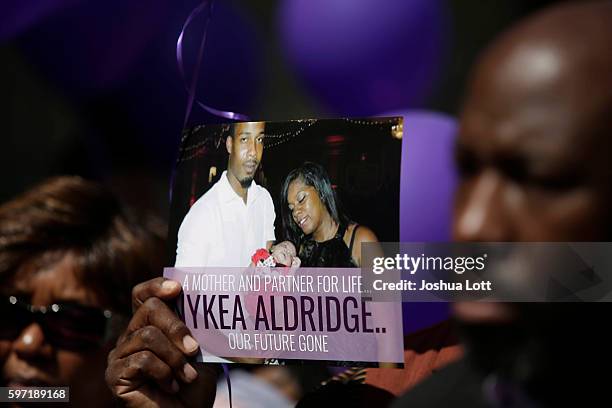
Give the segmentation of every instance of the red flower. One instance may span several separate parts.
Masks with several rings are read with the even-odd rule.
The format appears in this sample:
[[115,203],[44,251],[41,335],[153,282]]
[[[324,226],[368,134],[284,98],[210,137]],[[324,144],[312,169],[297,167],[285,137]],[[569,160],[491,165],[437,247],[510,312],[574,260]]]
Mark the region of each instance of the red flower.
[[251,259],[254,265],[258,265],[257,264],[260,260],[264,261],[270,257],[270,253],[264,248],[260,248],[252,255]]

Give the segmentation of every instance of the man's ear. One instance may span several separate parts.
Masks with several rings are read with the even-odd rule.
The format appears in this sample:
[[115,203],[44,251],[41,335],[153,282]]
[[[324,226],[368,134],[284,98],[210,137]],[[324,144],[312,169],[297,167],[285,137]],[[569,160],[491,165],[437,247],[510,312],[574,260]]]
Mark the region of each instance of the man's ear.
[[226,139],[226,147],[228,154],[231,154],[233,145],[233,138],[232,136],[228,136]]

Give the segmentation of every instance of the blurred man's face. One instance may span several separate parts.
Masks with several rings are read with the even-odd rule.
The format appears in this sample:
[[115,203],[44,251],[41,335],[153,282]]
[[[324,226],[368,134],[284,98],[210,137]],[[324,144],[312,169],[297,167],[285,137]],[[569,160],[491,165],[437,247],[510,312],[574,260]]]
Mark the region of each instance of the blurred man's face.
[[[49,338],[49,331],[35,321],[31,321],[15,332],[14,336],[6,337],[7,327],[3,327],[3,335],[0,339],[0,385],[12,387],[37,386],[70,386],[70,402],[76,406],[102,407],[110,402],[110,394],[105,384],[104,375],[106,364],[106,357],[111,347],[100,344],[88,346],[82,349],[65,349]],[[2,296],[13,296],[37,308],[60,304],[99,307],[102,301],[95,291],[84,286],[77,277],[74,271],[75,264],[70,256],[65,256],[62,260],[50,267],[42,268],[32,265],[21,268],[10,282],[2,287]],[[88,322],[74,323],[63,327],[62,341],[77,344],[84,344],[80,336],[85,335]],[[5,317],[3,325],[23,323],[22,321],[8,322]]]
[[[609,164],[612,154],[610,138],[603,136],[601,118],[596,114],[601,110],[602,98],[593,98],[594,92],[586,83],[576,84],[576,78],[582,78],[570,65],[561,50],[538,44],[513,48],[506,52],[493,53],[478,67],[462,112],[456,150],[456,159],[461,178],[455,201],[453,236],[458,241],[495,242],[518,241],[600,241],[609,236],[611,223],[608,209],[610,204]],[[505,304],[460,302],[454,305],[455,316],[469,322],[501,322],[513,319],[514,312]]]
[[462,179],[455,203],[454,239],[461,241],[577,241],[602,240],[609,236],[609,181],[611,153],[610,137],[602,137],[601,124],[593,121],[597,108],[590,103],[589,90],[563,78],[564,63],[551,56],[547,66],[538,67],[538,55],[523,55],[519,54],[489,68],[486,64],[480,70],[473,84],[462,115],[457,147],[457,160]]
[[265,126],[265,122],[248,122],[235,124],[233,137],[228,137],[226,145],[229,156],[228,171],[236,178],[243,188],[248,188],[253,180],[263,154],[263,149]]
[[[610,3],[571,5],[535,17],[499,39],[487,51],[477,66],[462,113],[457,148],[457,161],[462,176],[455,202],[454,239],[461,241],[604,241],[610,239],[612,194],[612,143],[610,54],[603,51],[608,49]],[[607,309],[595,304],[458,302],[453,305],[455,318],[461,325],[469,362],[485,373],[493,372],[547,406],[579,405],[592,393],[606,393],[606,387],[600,385],[600,376],[590,369],[593,362],[608,358],[607,345],[591,322],[607,317]],[[524,276],[537,278],[541,268],[529,268]],[[504,269],[510,278],[516,271]]]

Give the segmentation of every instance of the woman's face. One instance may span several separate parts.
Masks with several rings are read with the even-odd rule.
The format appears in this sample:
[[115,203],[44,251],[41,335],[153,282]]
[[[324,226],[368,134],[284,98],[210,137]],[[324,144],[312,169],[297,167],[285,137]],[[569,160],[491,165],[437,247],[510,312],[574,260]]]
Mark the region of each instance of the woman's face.
[[293,219],[306,236],[312,234],[321,226],[325,216],[329,214],[317,191],[314,187],[307,185],[299,178],[290,183],[288,189],[287,198],[289,210],[291,211]]
[[[110,393],[106,387],[104,377],[107,353],[112,348],[110,344],[82,351],[73,351],[56,347],[45,335],[46,331],[39,323],[32,321],[13,338],[0,338],[0,385],[16,387],[31,386],[70,386],[70,401],[76,406],[87,405],[91,407],[104,406],[110,403]],[[102,303],[99,295],[93,290],[85,287],[75,273],[75,262],[69,255],[52,266],[41,270],[24,266],[2,289],[9,295],[14,295],[37,307],[63,302],[71,302],[88,306],[99,307]]]

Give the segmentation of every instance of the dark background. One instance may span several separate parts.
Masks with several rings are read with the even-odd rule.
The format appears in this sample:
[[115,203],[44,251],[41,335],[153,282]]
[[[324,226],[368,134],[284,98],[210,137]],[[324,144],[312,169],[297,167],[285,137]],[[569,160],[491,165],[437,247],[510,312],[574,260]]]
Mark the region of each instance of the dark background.
[[[305,161],[312,161],[323,165],[326,169],[346,214],[357,223],[370,227],[381,241],[399,242],[399,198],[401,151],[401,140],[392,136],[391,127],[399,122],[400,118],[377,118],[373,119],[347,120],[342,119],[326,120],[278,122],[267,123],[264,154],[256,178],[257,183],[267,188],[274,202],[276,214],[276,239],[282,239],[280,196],[283,182],[288,173]],[[169,224],[168,251],[168,264],[174,265],[177,234],[181,223],[191,204],[205,193],[221,176],[227,165],[227,152],[223,138],[228,131],[223,125],[196,126],[187,133],[181,148],[174,183]],[[210,177],[213,165],[216,169],[216,176]]]
[[[200,2],[161,0],[144,2],[129,0],[117,1],[52,0],[27,2],[10,0],[0,4],[0,87],[3,99],[0,120],[0,201],[4,201],[50,175],[78,174],[107,183],[127,202],[167,218],[169,178],[175,161],[185,112],[186,92],[176,66],[175,50],[176,40],[187,15]],[[341,117],[352,113],[322,102],[288,60],[282,45],[285,38],[278,22],[279,0],[217,0],[210,26],[197,95],[216,108],[238,111],[257,119],[276,120],[310,117]],[[526,0],[486,2],[471,0],[452,0],[440,3],[446,14],[440,60],[426,94],[402,108],[435,110],[457,116],[468,72],[476,56],[494,36],[517,20],[553,2]],[[201,20],[196,20],[185,40],[186,66],[191,69],[201,30]],[[189,124],[221,122],[196,107]],[[362,112],[368,116],[383,112]],[[403,46],[395,44],[400,53]]]

